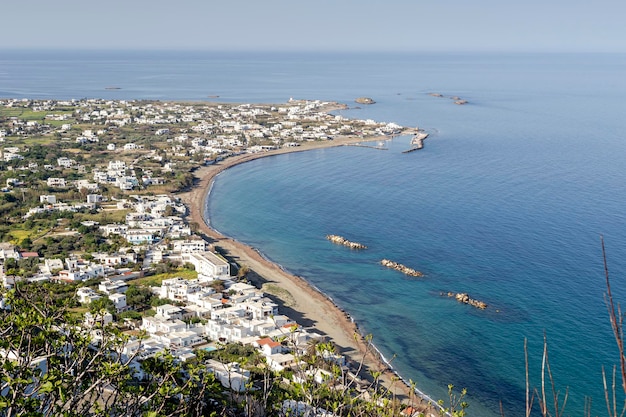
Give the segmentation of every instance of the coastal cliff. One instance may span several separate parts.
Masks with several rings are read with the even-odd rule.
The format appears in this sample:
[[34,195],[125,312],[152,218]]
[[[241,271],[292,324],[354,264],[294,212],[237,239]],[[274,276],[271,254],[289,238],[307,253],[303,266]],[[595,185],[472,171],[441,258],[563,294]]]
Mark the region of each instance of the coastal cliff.
[[348,240],[341,236],[335,235],[327,235],[326,237],[330,242],[348,247],[352,249],[365,249],[368,247],[358,242],[353,242]]
[[396,270],[410,276],[417,277],[422,277],[423,273],[399,263],[386,259],[384,259],[379,262],[384,266]]

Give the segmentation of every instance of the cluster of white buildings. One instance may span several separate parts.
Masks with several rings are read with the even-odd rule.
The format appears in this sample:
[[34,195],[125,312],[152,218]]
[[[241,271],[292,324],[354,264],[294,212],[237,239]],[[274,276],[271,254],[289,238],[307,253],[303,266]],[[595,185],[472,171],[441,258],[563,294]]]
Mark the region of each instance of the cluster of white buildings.
[[[264,356],[270,369],[277,371],[300,365],[298,357],[305,352],[309,340],[322,338],[319,334],[303,328],[286,316],[279,314],[277,305],[251,284],[227,282],[227,289],[223,292],[216,292],[209,284],[208,280],[186,280],[179,278],[163,280],[161,287],[156,290],[161,298],[170,299],[179,305],[167,304],[156,307],[156,315],[152,317],[143,317],[141,327],[148,335],[148,339],[141,342],[150,347],[149,352],[154,353],[167,348],[182,359],[188,359],[196,356],[192,353],[194,347],[214,349],[216,344],[235,342],[253,346]],[[222,364],[216,361],[209,361],[208,365],[225,385],[236,390],[243,389],[249,375],[235,364]],[[219,376],[223,367],[231,368],[236,371],[238,382],[233,382],[232,374],[228,383]],[[133,343],[128,348],[136,352],[137,346]],[[208,340],[215,343],[208,345]]]
[[57,201],[56,195],[52,194],[39,195],[40,206],[30,208],[23,217],[26,219],[37,214],[48,213],[56,211],[66,211],[77,212],[83,210],[90,210],[95,208],[97,204],[104,201],[104,197],[99,194],[87,194],[85,203],[76,203],[70,204]]
[[[235,342],[252,346],[265,356],[268,368],[276,371],[300,366],[299,360],[310,340],[322,338],[315,331],[304,328],[278,311],[278,305],[250,284],[231,282],[229,262],[208,249],[206,241],[194,235],[182,216],[187,212],[184,205],[167,195],[133,196],[112,202],[117,209],[130,210],[123,224],[115,223],[98,225],[104,236],[120,235],[130,244],[129,248],[114,254],[92,253],[89,261],[73,255],[65,259],[40,259],[40,272],[33,280],[58,279],[68,281],[82,281],[94,278],[102,279],[97,288],[82,287],[77,290],[78,301],[89,303],[108,296],[119,313],[127,310],[125,265],[138,263],[138,253],[143,253],[143,268],[167,261],[194,265],[198,278],[193,280],[178,278],[166,279],[153,292],[169,303],[157,306],[155,316],[143,316],[140,327],[149,337],[130,341],[123,352],[128,357],[136,356],[137,361],[167,349],[183,361],[195,358],[194,349],[218,348],[219,344]],[[73,106],[73,119],[96,124],[122,126],[130,124],[154,125],[153,134],[171,145],[171,155],[184,156],[199,155],[207,157],[230,152],[262,152],[281,146],[298,146],[301,141],[332,139],[336,135],[377,135],[398,133],[402,128],[396,124],[352,120],[323,112],[331,103],[316,101],[291,101],[283,106],[251,105],[189,105],[178,103],[159,103],[141,104],[130,101],[82,100],[65,102],[0,100],[0,105],[27,107],[50,112],[48,120],[68,120],[68,114],[55,114],[56,105]],[[88,191],[85,203],[69,205],[58,201],[53,189],[39,198],[40,206],[31,209],[25,217],[54,210],[77,210],[96,207],[107,199],[97,193],[100,185],[113,186],[127,192],[141,185],[164,183],[162,178],[152,177],[150,170],[143,170],[141,178],[137,177],[134,167],[140,158],[131,163],[117,159],[109,161],[107,165],[91,171],[93,178],[69,182],[62,175],[46,178],[46,185],[51,188],[65,188],[71,185]],[[223,385],[241,392],[249,380],[250,373],[235,363],[225,364],[211,360],[206,363]],[[75,140],[84,144],[105,141],[106,129],[82,131]],[[59,157],[56,166],[47,165],[43,168],[62,170],[73,169],[86,173],[85,169],[72,158]],[[112,314],[88,315],[84,318],[87,327],[100,323],[111,323]],[[4,147],[1,158],[7,162],[22,158],[23,149]],[[153,151],[141,155],[163,162],[162,172],[171,171],[174,163],[164,160]],[[0,247],[0,260],[13,257],[17,259],[24,254],[7,247]],[[21,132],[49,129],[39,124],[13,124]],[[61,135],[69,135],[74,126],[68,122],[59,128]],[[125,143],[118,152],[137,150],[141,145]],[[345,366],[344,357],[328,353],[328,359]],[[222,280],[227,290],[215,291],[214,280]],[[323,371],[314,370],[315,378],[326,378]],[[107,150],[117,152],[115,143],[107,143]],[[21,185],[16,177],[6,187]],[[18,132],[3,130],[2,138]],[[6,286],[12,285],[1,271]],[[185,122],[185,132],[176,127]],[[252,142],[260,145],[247,146]]]
[[[98,226],[105,236],[116,234],[121,236],[134,245],[153,245],[165,238],[190,240],[192,233],[190,227],[181,216],[185,214],[186,209],[183,204],[166,195],[159,195],[155,196],[132,196],[128,199],[116,200],[116,206],[120,209],[130,208],[134,211],[127,214],[124,224],[114,223]],[[206,243],[199,243],[189,246],[201,251],[206,250]],[[149,248],[151,256],[157,253],[162,253],[164,248]],[[159,255],[155,260],[160,261],[163,257]],[[178,247],[183,248],[184,244],[178,243]]]

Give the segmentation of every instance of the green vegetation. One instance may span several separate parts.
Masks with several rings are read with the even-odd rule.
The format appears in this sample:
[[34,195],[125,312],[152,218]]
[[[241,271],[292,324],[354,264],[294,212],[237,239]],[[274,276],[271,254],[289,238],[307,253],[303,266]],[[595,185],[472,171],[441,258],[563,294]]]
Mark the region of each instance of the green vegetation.
[[286,306],[291,306],[295,304],[295,301],[290,292],[279,286],[274,284],[264,283],[261,289],[265,292],[269,294],[273,295],[284,301]]
[[139,369],[133,366],[134,354],[119,355],[129,339],[111,327],[100,328],[100,337],[97,350],[93,348],[91,337],[76,326],[76,319],[63,300],[53,300],[44,288],[36,285],[25,285],[3,294],[11,308],[0,310],[0,349],[5,352],[0,359],[1,365],[0,383],[2,387],[0,398],[0,413],[3,417],[22,416],[45,416],[60,415],[69,417],[88,416],[183,416],[228,415],[220,384],[199,362],[179,363],[167,352],[141,361]]
[[[160,286],[162,281],[165,279],[167,279],[179,277],[185,279],[197,279],[197,271],[188,269],[182,267],[178,267],[173,265],[170,265],[171,270],[169,272],[165,272],[139,278],[129,281],[129,284],[148,286]],[[162,266],[163,264],[167,269],[168,265],[163,262]]]

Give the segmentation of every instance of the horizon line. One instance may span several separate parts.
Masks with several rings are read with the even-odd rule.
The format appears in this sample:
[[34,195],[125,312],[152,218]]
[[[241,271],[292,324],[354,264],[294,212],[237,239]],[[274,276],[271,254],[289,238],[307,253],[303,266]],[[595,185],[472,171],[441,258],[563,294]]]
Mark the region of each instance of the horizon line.
[[354,55],[369,54],[412,54],[416,53],[441,54],[547,54],[626,54],[626,50],[583,50],[561,49],[469,49],[390,49],[362,49],[338,48],[322,49],[318,48],[302,49],[278,48],[258,48],[254,49],[238,48],[184,47],[152,47],[148,46],[126,47],[98,47],[94,48],[86,46],[63,46],[59,47],[41,46],[18,47],[12,46],[0,46],[0,51],[21,52],[55,52],[59,51],[70,52],[166,52],[170,53],[177,52],[199,52],[232,53],[236,54],[243,53],[257,54],[266,53],[307,54],[349,54]]

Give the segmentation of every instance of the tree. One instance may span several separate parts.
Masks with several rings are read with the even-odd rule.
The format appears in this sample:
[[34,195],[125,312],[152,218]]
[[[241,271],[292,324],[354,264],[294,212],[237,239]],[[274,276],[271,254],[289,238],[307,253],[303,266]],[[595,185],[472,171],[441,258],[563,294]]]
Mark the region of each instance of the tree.
[[30,250],[32,245],[32,241],[30,237],[27,237],[23,239],[20,244],[21,247],[26,250]]
[[150,300],[154,297],[154,293],[147,287],[131,284],[128,289],[125,293],[128,305],[136,308],[150,305]]
[[95,314],[105,310],[111,313],[115,313],[115,306],[112,300],[107,297],[103,297],[93,300],[89,304],[89,309],[91,313]]
[[98,341],[78,325],[77,319],[67,308],[66,299],[54,299],[42,285],[19,284],[12,290],[3,292],[2,296],[9,307],[0,311],[0,413],[1,417],[28,416],[149,416],[199,416],[214,413],[225,414],[220,392],[221,388],[212,375],[197,363],[182,363],[167,352],[139,362],[133,354],[123,354],[129,339],[110,328],[100,326]]

